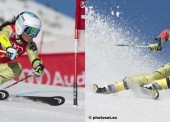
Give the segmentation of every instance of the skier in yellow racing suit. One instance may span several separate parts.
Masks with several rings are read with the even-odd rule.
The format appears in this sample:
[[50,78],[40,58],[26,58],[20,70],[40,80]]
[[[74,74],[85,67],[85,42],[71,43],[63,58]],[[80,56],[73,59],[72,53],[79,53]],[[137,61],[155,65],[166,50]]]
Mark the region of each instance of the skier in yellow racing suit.
[[[107,93],[107,94],[111,93],[115,93],[123,90],[127,90],[136,86],[139,86],[147,88],[152,90],[152,93],[154,98],[158,98],[159,96],[159,94],[157,90],[167,89],[170,88],[170,63],[168,63],[163,66],[159,68],[153,72],[148,74],[142,74],[126,78],[122,80],[119,80],[115,82],[112,84],[110,84],[105,87],[98,87],[98,85],[97,84],[93,84],[94,92],[99,93]],[[162,49],[162,45],[167,41],[170,40],[170,30],[164,30],[159,36],[158,38],[155,38],[154,43],[149,45],[150,50],[154,52],[160,51]]]
[[[32,66],[34,69],[34,74],[37,78],[43,75],[44,66],[43,66],[42,62],[38,56],[38,51],[35,42],[33,42],[33,38],[37,36],[40,31],[41,27],[41,20],[34,14],[30,12],[23,12],[18,15],[18,16],[13,18],[11,21],[7,21],[3,23],[0,27],[0,51],[1,49],[0,56],[0,84],[1,84],[8,81],[12,79],[12,78],[19,77],[22,71],[22,67],[20,63],[16,62],[14,62],[15,59],[20,57],[20,56],[26,52],[28,55],[29,59],[32,64]],[[1,51],[3,50],[4,52]]]

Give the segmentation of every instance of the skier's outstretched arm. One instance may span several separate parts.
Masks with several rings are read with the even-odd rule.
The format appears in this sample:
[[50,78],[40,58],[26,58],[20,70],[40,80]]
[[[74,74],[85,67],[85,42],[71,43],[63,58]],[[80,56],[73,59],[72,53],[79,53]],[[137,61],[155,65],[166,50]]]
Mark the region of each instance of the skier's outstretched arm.
[[38,54],[38,50],[35,42],[31,41],[28,45],[27,48],[26,52],[27,52],[29,58],[31,63],[32,63],[32,66],[34,70],[34,75],[37,77],[39,77],[43,75],[44,71],[44,66],[41,59],[39,58]]

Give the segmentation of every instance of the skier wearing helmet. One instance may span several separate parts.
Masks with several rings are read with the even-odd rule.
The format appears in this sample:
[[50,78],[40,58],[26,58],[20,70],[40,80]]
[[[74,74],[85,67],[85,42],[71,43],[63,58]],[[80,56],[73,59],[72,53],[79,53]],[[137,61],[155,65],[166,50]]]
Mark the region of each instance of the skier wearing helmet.
[[41,20],[34,14],[30,12],[23,12],[18,15],[18,16],[13,18],[12,21],[8,21],[4,23],[0,26],[0,50],[2,50],[6,51],[6,53],[0,52],[0,84],[1,84],[10,80],[13,78],[20,76],[20,75],[22,71],[22,67],[20,63],[16,62],[10,62],[12,61],[26,52],[28,55],[30,61],[34,70],[34,75],[37,77],[39,77],[43,75],[44,66],[43,66],[42,62],[38,56],[37,46],[36,45],[34,41],[33,43],[33,38],[37,37],[37,36],[41,29]]

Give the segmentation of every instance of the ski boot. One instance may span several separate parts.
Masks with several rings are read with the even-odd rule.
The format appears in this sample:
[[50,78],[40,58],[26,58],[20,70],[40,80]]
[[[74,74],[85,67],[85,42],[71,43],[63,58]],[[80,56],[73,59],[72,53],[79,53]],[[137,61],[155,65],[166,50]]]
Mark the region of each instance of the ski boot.
[[154,99],[158,99],[159,97],[159,91],[158,93],[159,85],[158,86],[157,82],[153,82],[153,83],[146,85],[143,86],[143,87],[148,89],[151,90],[152,94]]
[[109,85],[106,87],[98,87],[98,85],[97,84],[93,84],[93,89],[95,93],[99,93],[108,94],[117,92],[117,89],[115,85],[113,84]]
[[99,88],[97,84],[93,84],[93,89],[95,93],[102,93],[107,94],[107,88],[105,87]]

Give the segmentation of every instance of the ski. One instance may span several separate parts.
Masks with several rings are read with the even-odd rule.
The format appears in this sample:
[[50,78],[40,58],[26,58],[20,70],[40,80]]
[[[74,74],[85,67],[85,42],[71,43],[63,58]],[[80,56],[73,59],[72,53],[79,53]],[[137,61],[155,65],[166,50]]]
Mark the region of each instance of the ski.
[[57,106],[61,105],[65,103],[65,98],[61,96],[48,96],[50,97],[46,96],[24,96],[16,95],[15,97],[19,98],[23,98],[36,102],[40,102],[48,104],[53,106]]
[[9,93],[5,90],[0,90],[0,100],[4,100],[8,98],[9,97]]
[[97,84],[93,84],[93,89],[94,93],[98,93],[109,94],[108,89],[107,91],[106,87],[99,88]]
[[16,95],[9,95],[9,93],[5,90],[0,90],[0,101],[5,100],[9,98],[13,98],[11,99],[18,98],[22,98],[30,100],[36,102],[40,102],[54,106],[58,106],[64,104],[65,102],[65,98],[61,96],[30,96]]
[[153,97],[153,99],[158,99],[159,97],[159,92],[158,91],[151,88],[149,88],[144,86],[139,88],[141,89],[141,90],[143,94],[145,94]]
[[155,99],[155,100],[159,98],[159,92],[156,90],[151,89],[144,86],[140,86],[142,87],[138,87],[132,88],[132,89],[137,97],[146,98],[150,98]]

